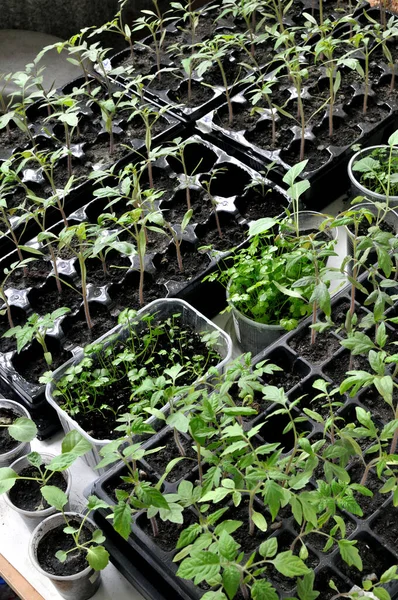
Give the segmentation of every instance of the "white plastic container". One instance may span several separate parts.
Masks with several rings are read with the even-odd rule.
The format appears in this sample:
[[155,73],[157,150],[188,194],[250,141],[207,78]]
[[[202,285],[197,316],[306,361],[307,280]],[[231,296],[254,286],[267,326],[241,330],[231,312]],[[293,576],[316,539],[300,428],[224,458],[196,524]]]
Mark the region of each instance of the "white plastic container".
[[[390,151],[390,147],[386,145],[377,145],[364,148],[354,154],[351,158],[348,165],[348,174],[351,184],[352,197],[362,196],[374,202],[378,202],[387,203],[387,199],[386,195],[374,192],[368,189],[360,183],[359,178],[362,173],[358,173],[353,170],[354,165],[362,159],[370,155],[375,149],[384,148]],[[394,208],[398,207],[398,196],[389,195],[388,202],[389,207]],[[392,153],[398,154],[398,149],[394,149]]]
[[[182,323],[199,332],[208,332],[217,331],[219,335],[219,344],[217,350],[222,358],[221,362],[217,365],[217,369],[222,373],[232,354],[232,342],[230,336],[182,299],[160,299],[152,302],[137,312],[137,319],[143,316],[157,313],[157,318],[167,318],[175,314],[181,314]],[[77,365],[82,359],[84,354],[82,350],[54,372],[53,381],[46,388],[46,397],[51,406],[56,410],[65,434],[72,430],[78,430],[92,445],[93,449],[81,457],[87,464],[99,474],[103,473],[110,468],[94,469],[101,459],[100,450],[112,440],[98,439],[92,437],[82,429],[78,423],[63,410],[59,406],[53,395],[57,383],[72,364]],[[94,343],[105,342],[105,345],[118,338],[127,337],[128,328],[123,325],[118,325],[100,338]],[[156,419],[152,417],[147,421],[153,423]],[[166,412],[168,409],[167,404],[162,410]]]
[[[230,305],[234,326],[235,334],[238,341],[239,345],[243,352],[250,352],[255,356],[274,342],[286,332],[284,328],[278,325],[272,325],[260,323],[253,320],[246,316],[229,301],[228,286],[227,291],[227,298]],[[298,213],[299,227],[299,231],[304,234],[307,231],[318,229],[328,216],[314,211],[302,211]],[[337,228],[327,230],[331,235],[333,239],[337,240]]]
[[[58,513],[47,518],[39,524],[33,532],[29,543],[28,550],[30,559],[34,566],[41,575],[49,578],[61,596],[68,600],[87,600],[93,596],[98,589],[101,581],[101,572],[95,571],[89,566],[82,571],[76,574],[67,576],[59,576],[51,574],[45,571],[40,565],[37,558],[37,552],[39,544],[45,534],[61,525],[66,525],[62,514]],[[96,525],[88,518],[85,521],[85,525],[93,531],[97,529]],[[66,514],[69,518],[78,517],[81,519],[81,515],[77,513],[67,512]]]
[[[17,444],[13,449],[3,454],[0,454],[0,467],[8,467],[15,461],[22,456],[28,454],[31,450],[31,446],[29,442],[16,442]],[[6,399],[0,399],[0,408],[9,409],[13,411],[20,417],[25,417],[29,419],[31,418],[29,412],[20,404],[14,401]]]
[[[28,511],[15,506],[10,499],[8,491],[4,496],[6,503],[17,513],[22,517],[30,530],[34,529],[40,521],[56,513],[56,509],[54,507],[50,506],[46,509],[34,511]],[[10,466],[18,475],[22,470],[31,465],[26,456],[24,456],[15,461]],[[72,483],[71,474],[68,468],[60,473],[64,478],[67,485],[65,493],[69,498]],[[55,456],[55,455],[44,453],[40,453],[41,456],[45,465],[50,463]],[[52,485],[50,478],[48,485]],[[68,511],[68,504],[64,509]]]

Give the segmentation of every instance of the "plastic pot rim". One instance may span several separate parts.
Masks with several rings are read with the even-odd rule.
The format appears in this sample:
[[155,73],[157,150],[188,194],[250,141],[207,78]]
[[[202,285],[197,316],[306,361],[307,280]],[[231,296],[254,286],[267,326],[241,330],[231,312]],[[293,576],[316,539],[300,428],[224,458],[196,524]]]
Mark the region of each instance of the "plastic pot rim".
[[[347,170],[348,174],[351,184],[359,189],[366,198],[370,200],[373,199],[382,202],[387,202],[387,196],[376,192],[374,192],[368,189],[362,184],[356,178],[354,174],[353,167],[355,163],[361,156],[376,149],[383,148],[389,149],[390,147],[385,144],[380,144],[363,148],[355,153],[351,158],[348,164]],[[393,201],[398,204],[398,196],[390,195],[388,198],[388,202]],[[398,148],[397,151],[398,154]]]
[[[18,418],[21,417],[25,417],[31,420],[31,417],[27,409],[22,405],[15,401],[11,400],[5,399],[0,399],[0,408],[8,408],[15,409],[15,411],[21,413]],[[13,465],[12,455],[18,453],[25,445],[28,447],[29,442],[19,442],[14,448],[5,453],[0,453],[1,462],[5,462],[9,459],[11,459]]]
[[[42,568],[36,558],[36,554],[34,550],[34,543],[37,538],[38,540],[37,545],[45,534],[61,524],[65,524],[62,513],[57,513],[47,517],[40,523],[37,526],[32,533],[28,545],[28,554],[33,566],[37,569],[39,573],[54,581],[74,581],[83,578],[90,574],[93,570],[89,565],[82,571],[72,575],[60,576],[62,575],[56,575],[49,573]],[[56,521],[55,526],[45,531],[40,536],[40,528],[52,521]],[[70,511],[63,513],[69,517],[79,517],[80,519],[84,516],[81,513]],[[92,526],[93,529],[97,529],[96,525],[90,518],[86,518],[85,522]],[[100,575],[100,571],[94,571]]]
[[[72,428],[78,431],[95,447],[101,447],[114,441],[106,438],[102,439],[94,438],[87,433],[66,411],[61,408],[54,399],[52,393],[58,376],[68,367],[73,364],[78,364],[84,356],[84,348],[56,370],[53,374],[53,379],[51,383],[47,383],[45,393],[47,402],[53,407],[61,418],[67,421]],[[232,342],[228,334],[187,302],[179,298],[163,298],[152,301],[141,309],[137,311],[136,316],[138,319],[152,309],[157,305],[173,303],[178,303],[187,309],[198,313],[213,330],[217,330],[226,343],[228,348],[226,357],[216,366],[221,371],[230,360],[232,355]],[[119,324],[95,340],[93,343],[101,342],[121,331],[126,325]],[[152,416],[147,422],[151,422]],[[163,410],[169,405],[165,405]]]
[[[4,498],[9,507],[22,516],[31,519],[39,519],[43,520],[53,515],[56,510],[54,507],[50,506],[45,509],[37,511],[30,511],[20,508],[13,504],[13,503],[9,497],[9,492],[5,492]],[[70,469],[66,469],[60,473],[64,475],[67,485],[65,492],[69,500],[70,491],[71,493],[72,479]],[[45,464],[47,464],[56,456],[53,454],[44,452],[39,455],[44,459]],[[27,460],[27,454],[14,461],[10,466],[13,470],[16,464]]]

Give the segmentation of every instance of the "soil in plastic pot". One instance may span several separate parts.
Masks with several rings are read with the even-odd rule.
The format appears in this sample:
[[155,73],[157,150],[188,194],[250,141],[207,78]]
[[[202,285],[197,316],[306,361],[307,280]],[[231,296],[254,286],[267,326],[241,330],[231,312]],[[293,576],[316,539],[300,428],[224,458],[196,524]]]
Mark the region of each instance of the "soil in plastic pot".
[[[55,557],[55,553],[60,550],[67,552],[72,549],[75,545],[73,538],[70,534],[64,533],[65,524],[62,524],[46,533],[40,541],[37,550],[37,559],[43,570],[53,575],[62,576],[68,576],[76,574],[87,568],[88,564],[86,558],[86,553],[76,550],[69,553],[66,561],[62,563]],[[92,532],[84,526],[79,537],[79,542],[83,544],[92,538]],[[76,520],[70,520],[69,525],[77,528],[80,526],[80,522]]]
[[[49,504],[44,499],[40,490],[40,484],[34,480],[17,480],[14,486],[9,492],[9,497],[12,503],[17,507],[23,510],[30,511],[43,510],[49,508]],[[54,473],[51,478],[48,484],[59,488],[63,491],[65,491],[67,487],[67,482],[61,473]],[[28,466],[21,471],[18,475],[25,477],[34,477],[41,476],[37,468],[33,466]]]
[[[8,427],[0,427],[0,454],[4,454],[12,450],[17,447],[20,443],[11,437],[8,432]],[[11,409],[7,408],[0,408],[0,425],[11,425],[15,420],[21,416],[15,411]]]

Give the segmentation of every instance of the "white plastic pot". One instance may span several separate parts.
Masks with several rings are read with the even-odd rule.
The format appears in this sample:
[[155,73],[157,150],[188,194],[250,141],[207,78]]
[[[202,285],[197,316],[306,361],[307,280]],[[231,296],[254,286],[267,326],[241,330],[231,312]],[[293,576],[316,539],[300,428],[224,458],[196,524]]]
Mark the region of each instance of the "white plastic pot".
[[[376,149],[381,148],[385,148],[389,150],[390,147],[386,145],[377,145],[364,148],[354,154],[351,158],[348,165],[348,174],[351,184],[351,190],[353,197],[359,196],[363,196],[372,201],[386,203],[392,208],[398,207],[398,196],[394,196],[390,195],[388,199],[386,195],[374,192],[366,188],[359,180],[361,173],[358,173],[353,170],[354,165],[362,159],[371,154]],[[394,151],[398,153],[398,149]]]
[[[4,497],[7,504],[24,519],[27,525],[31,530],[35,528],[39,522],[53,514],[56,513],[56,509],[51,506],[43,510],[31,511],[22,509],[14,505],[10,499],[8,491]],[[24,456],[15,461],[10,466],[18,475],[24,468],[31,466],[26,456]],[[67,469],[61,473],[67,484],[65,492],[68,497],[70,493],[72,481],[70,471]],[[41,453],[44,464],[49,464],[54,457],[54,455],[45,453]],[[48,484],[51,485],[51,478]],[[68,509],[68,505],[65,508],[66,511]]]
[[[28,454],[31,450],[31,446],[29,442],[16,442],[17,445],[11,450],[7,452],[0,455],[0,467],[8,467],[15,461],[22,456]],[[10,409],[17,413],[18,417],[22,417],[31,418],[29,412],[20,404],[14,401],[5,399],[0,399],[0,408]]]
[[[62,597],[68,600],[87,600],[95,594],[99,587],[101,580],[101,573],[88,566],[82,571],[76,574],[67,576],[59,576],[48,573],[41,566],[38,561],[37,555],[38,547],[42,539],[47,533],[61,525],[65,525],[63,515],[58,513],[47,518],[39,524],[33,532],[30,540],[28,550],[30,559],[34,566],[41,575],[49,578],[52,583]],[[90,519],[86,519],[84,524],[93,531],[98,528]],[[69,512],[65,514],[69,517],[81,518],[81,514]],[[55,548],[54,553],[58,550]]]
[[[284,328],[278,325],[272,325],[259,323],[248,317],[238,310],[229,299],[229,284],[227,290],[227,299],[230,306],[234,327],[235,334],[240,347],[243,352],[251,352],[254,357],[256,355],[274,342],[286,332]],[[313,211],[301,211],[298,216],[299,224],[299,229],[301,233],[319,228],[322,222],[326,219],[326,215]],[[337,239],[337,229],[329,229],[330,233],[333,239]]]

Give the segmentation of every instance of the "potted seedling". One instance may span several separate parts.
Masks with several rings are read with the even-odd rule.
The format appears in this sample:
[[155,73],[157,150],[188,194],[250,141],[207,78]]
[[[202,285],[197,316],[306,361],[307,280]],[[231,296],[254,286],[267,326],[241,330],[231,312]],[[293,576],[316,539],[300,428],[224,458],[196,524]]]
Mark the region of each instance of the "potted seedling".
[[53,329],[60,318],[71,311],[68,307],[63,307],[43,316],[41,316],[35,313],[29,317],[24,325],[18,325],[5,333],[2,337],[15,337],[17,342],[17,353],[19,353],[29,344],[34,340],[38,342],[42,348],[45,360],[48,366],[51,367],[53,361],[51,353],[48,349],[46,340],[47,332]]
[[348,173],[351,183],[352,191],[355,196],[363,196],[367,199],[373,202],[385,203],[387,209],[389,207],[393,208],[398,205],[398,132],[396,131],[389,137],[387,145],[373,146],[359,150],[351,157],[348,167]]
[[91,449],[91,445],[77,431],[70,431],[62,441],[61,452],[58,456],[43,453],[33,452],[14,461],[10,467],[0,468],[0,493],[5,495],[6,501],[13,509],[24,518],[27,524],[36,526],[37,523],[55,512],[54,508],[49,505],[45,498],[46,488],[49,485],[59,488],[68,496],[71,488],[71,478],[69,468],[79,456],[83,455]]
[[7,467],[16,460],[22,456],[30,452],[30,443],[35,437],[37,433],[37,428],[34,422],[30,418],[30,416],[26,408],[14,401],[5,399],[0,401],[0,467]]
[[98,589],[101,581],[100,573],[107,565],[109,561],[109,554],[103,545],[105,538],[101,531],[88,516],[90,512],[107,506],[104,502],[93,496],[88,498],[86,515],[67,511],[68,500],[66,494],[52,485],[44,487],[44,494],[49,505],[58,513],[48,517],[36,527],[32,534],[28,550],[30,559],[39,574],[48,578],[53,584],[60,595],[66,599],[87,600],[93,596]]

